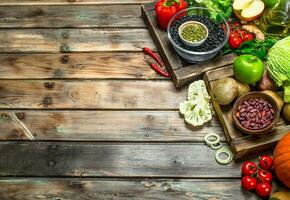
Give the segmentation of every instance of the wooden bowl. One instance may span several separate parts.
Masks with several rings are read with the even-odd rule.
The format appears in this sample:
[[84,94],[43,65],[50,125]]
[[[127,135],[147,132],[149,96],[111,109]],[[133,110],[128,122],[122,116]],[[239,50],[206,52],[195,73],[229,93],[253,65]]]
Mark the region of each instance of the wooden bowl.
[[[260,92],[251,92],[242,96],[237,99],[233,106],[232,114],[233,118],[233,121],[237,128],[238,128],[243,132],[249,134],[260,134],[265,132],[269,130],[274,126],[277,121],[279,117],[279,110],[278,106],[276,102],[270,95]],[[238,106],[248,99],[252,99],[253,98],[262,98],[264,99],[272,105],[272,109],[274,110],[274,116],[272,122],[266,127],[262,129],[256,129],[258,130],[252,129],[248,129],[243,126],[239,121],[236,116],[237,110],[238,110]]]

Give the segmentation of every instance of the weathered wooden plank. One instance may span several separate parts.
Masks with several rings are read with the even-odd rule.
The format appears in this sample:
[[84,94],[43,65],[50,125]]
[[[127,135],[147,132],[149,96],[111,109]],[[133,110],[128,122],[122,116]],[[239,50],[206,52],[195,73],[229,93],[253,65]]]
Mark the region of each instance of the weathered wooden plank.
[[[144,60],[144,53],[128,53],[108,52],[106,53],[82,53],[60,54],[0,54],[0,79],[49,79],[53,78],[72,79],[165,79],[153,71]],[[57,72],[62,71],[62,76]]]
[[0,53],[28,53],[32,52],[37,53],[43,53],[50,52],[48,53],[63,52],[77,52],[108,51],[141,51],[141,49],[135,46],[145,47],[145,46],[156,50],[155,46],[147,30],[145,29],[0,29]]
[[[50,109],[76,109],[80,108],[89,109],[176,109],[179,107],[179,103],[185,100],[186,96],[186,90],[176,90],[170,81],[131,81],[125,80],[121,81],[117,80],[99,80],[95,81],[91,80],[75,81],[76,80],[56,81],[47,81],[29,80],[25,81],[15,80],[0,80],[0,108],[28,108],[41,109],[45,108]],[[61,70],[57,71],[61,74]]]
[[[213,120],[205,126],[195,129],[187,126],[177,111],[89,111],[16,111],[12,112],[6,111],[0,111],[0,128],[1,132],[0,136],[0,140],[16,140],[31,139],[26,132],[31,133],[35,140],[78,140],[101,141],[183,141],[192,142],[203,141],[204,135],[211,132],[218,133],[224,142],[223,133],[216,119]],[[25,125],[26,128],[20,127],[19,122]],[[11,117],[13,113],[18,119]]]
[[22,1],[16,0],[0,0],[0,5],[14,5],[12,6],[19,5],[80,5],[84,5],[109,4],[138,4],[152,2],[152,0],[109,0],[105,1],[101,0],[52,0],[46,1],[48,0],[20,0]]
[[0,176],[65,176],[116,177],[173,177],[196,178],[214,178],[229,177],[233,178],[241,176],[240,170],[241,162],[236,163],[234,162],[225,166],[221,166],[216,163],[214,156],[215,152],[204,144],[184,143],[141,143],[137,144],[129,143],[114,144],[106,143],[92,143],[50,142],[0,142]]
[[[129,199],[134,200],[146,199],[157,200],[187,200],[191,199],[198,200],[212,199],[219,200],[231,200],[235,199],[246,200],[257,200],[259,199],[255,193],[245,191],[240,186],[240,179],[235,179],[231,180],[217,179],[189,180],[185,179],[181,180],[161,179],[152,179],[148,180],[144,179],[125,180],[99,179],[86,179],[16,179],[0,180],[0,198],[3,199],[24,200],[39,199],[60,199],[64,200],[68,199],[73,200],[77,200],[84,199],[88,200],[103,199],[112,199],[125,200]],[[276,186],[273,191],[277,191]]]
[[139,27],[144,28],[145,26],[140,16],[140,5],[115,5],[79,6],[11,6],[7,7],[0,4],[0,28],[38,28],[43,27],[41,28],[84,27]]

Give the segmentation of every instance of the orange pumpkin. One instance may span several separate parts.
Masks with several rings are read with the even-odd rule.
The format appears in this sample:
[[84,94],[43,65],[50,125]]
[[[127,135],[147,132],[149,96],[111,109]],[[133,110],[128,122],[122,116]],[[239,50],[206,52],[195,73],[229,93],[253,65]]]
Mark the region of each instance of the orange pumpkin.
[[274,168],[277,176],[280,180],[282,182],[289,188],[290,188],[290,132],[288,132],[278,143],[274,151],[273,158],[274,156]]

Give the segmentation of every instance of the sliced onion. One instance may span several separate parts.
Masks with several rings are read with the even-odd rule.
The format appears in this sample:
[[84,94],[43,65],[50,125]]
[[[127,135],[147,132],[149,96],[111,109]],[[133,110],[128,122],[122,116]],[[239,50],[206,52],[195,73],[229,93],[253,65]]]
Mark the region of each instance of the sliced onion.
[[[225,147],[223,147],[221,148],[216,151],[215,158],[218,163],[224,165],[229,164],[233,159],[233,155],[229,148]],[[219,155],[223,153],[225,153],[228,157],[225,159],[220,158]]]
[[214,133],[210,133],[206,135],[205,134],[204,139],[205,141],[208,146],[211,146],[212,144],[216,144],[220,142],[220,136],[218,134]]
[[217,150],[221,148],[222,147],[222,143],[220,142],[212,144],[210,146],[213,150]]

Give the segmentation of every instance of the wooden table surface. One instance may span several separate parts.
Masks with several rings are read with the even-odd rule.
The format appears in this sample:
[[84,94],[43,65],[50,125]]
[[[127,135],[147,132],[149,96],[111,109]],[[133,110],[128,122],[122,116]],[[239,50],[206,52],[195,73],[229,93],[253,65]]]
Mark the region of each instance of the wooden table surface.
[[20,0],[0,0],[0,128],[1,132],[0,139],[0,199],[26,200],[39,199],[61,200],[118,199],[151,199],[178,200],[189,199],[212,200],[221,199],[232,200],[237,199],[244,200],[258,199],[255,194],[242,190],[240,186],[240,162],[233,162],[225,167],[215,163],[214,151],[203,144],[203,136],[207,133],[218,133],[225,142],[222,130],[216,118],[202,128],[193,129],[185,124],[178,111],[179,103],[186,99],[186,88],[177,91],[171,81],[156,75],[144,61],[142,52],[133,45],[156,48],[141,18],[140,4],[152,0]]

